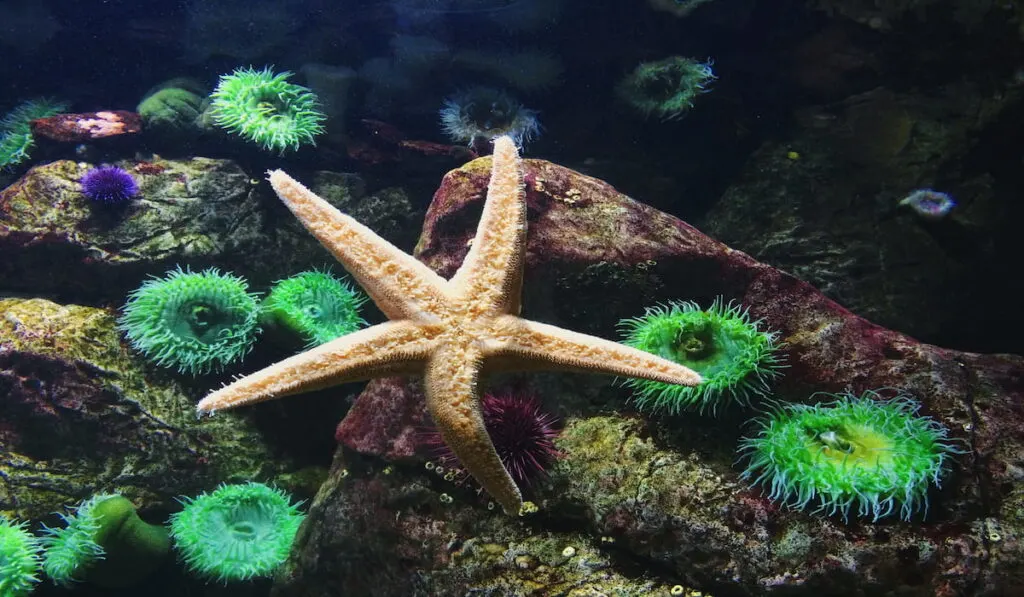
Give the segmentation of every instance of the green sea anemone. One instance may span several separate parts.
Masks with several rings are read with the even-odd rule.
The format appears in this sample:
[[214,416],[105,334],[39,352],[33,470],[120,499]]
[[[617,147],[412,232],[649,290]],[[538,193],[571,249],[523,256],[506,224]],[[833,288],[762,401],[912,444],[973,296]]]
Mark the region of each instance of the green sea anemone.
[[111,588],[129,586],[149,575],[162,561],[171,548],[167,530],[163,526],[148,524],[140,519],[132,503],[125,497],[115,494],[98,494],[82,502],[71,516],[61,515],[66,525],[62,528],[45,528],[47,535],[41,540],[46,550],[43,562],[43,569],[53,582],[62,586],[69,586],[72,582],[85,580],[101,586]]
[[268,326],[278,326],[302,338],[307,347],[316,346],[357,330],[366,325],[358,311],[368,298],[350,285],[327,272],[307,271],[277,282],[261,305],[261,321]]
[[250,350],[259,331],[258,324],[259,307],[256,295],[247,292],[248,285],[244,279],[230,274],[221,274],[215,267],[195,274],[179,267],[162,278],[152,278],[131,294],[118,323],[133,347],[161,366],[175,366],[182,372],[197,374],[219,369],[240,359]]
[[22,597],[29,594],[39,580],[37,575],[40,567],[40,545],[38,539],[28,532],[26,523],[16,523],[0,514],[0,597]]
[[66,110],[66,104],[47,99],[38,99],[24,102],[18,105],[0,121],[0,168],[12,166],[27,160],[34,141],[30,126],[31,120],[50,117]]
[[183,501],[184,509],[171,517],[171,531],[176,547],[190,569],[201,577],[225,581],[237,581],[269,575],[286,560],[298,529],[304,517],[298,510],[298,504],[291,504],[288,494],[260,483],[250,482],[236,485],[223,485],[214,491]]
[[672,302],[667,305],[648,308],[643,316],[620,321],[625,344],[684,365],[702,375],[702,382],[695,386],[683,386],[648,380],[628,379],[624,383],[635,390],[634,399],[639,408],[676,413],[682,410],[716,411],[733,401],[748,405],[751,395],[764,395],[768,390],[768,381],[780,374],[781,361],[776,333],[759,330],[759,322],[751,320],[746,310],[717,298],[709,309],[703,310],[695,302]]
[[851,512],[874,521],[899,511],[901,519],[908,520],[918,510],[927,511],[929,486],[938,484],[947,471],[951,455],[960,451],[949,441],[946,428],[932,419],[916,415],[921,405],[904,395],[885,400],[876,392],[870,391],[858,397],[851,394],[826,395],[834,401],[812,405],[794,404],[781,405],[758,422],[760,428],[756,436],[743,439],[740,448],[748,462],[742,478],[765,487],[770,499],[801,509],[817,504],[815,511],[832,515],[838,513],[846,520]]
[[717,78],[713,73],[711,61],[701,62],[685,57],[675,56],[658,61],[642,63],[621,81],[617,88],[618,95],[626,103],[646,116],[653,115],[665,120],[677,119],[685,115],[693,106],[697,96],[709,91],[710,84]]
[[321,110],[317,96],[308,88],[287,82],[292,72],[273,73],[270,66],[258,71],[250,67],[236,69],[233,73],[221,76],[217,87],[211,96],[210,114],[217,125],[250,141],[260,144],[264,149],[281,153],[287,150],[297,150],[303,143],[315,144],[314,138],[324,131],[322,124],[326,117]]

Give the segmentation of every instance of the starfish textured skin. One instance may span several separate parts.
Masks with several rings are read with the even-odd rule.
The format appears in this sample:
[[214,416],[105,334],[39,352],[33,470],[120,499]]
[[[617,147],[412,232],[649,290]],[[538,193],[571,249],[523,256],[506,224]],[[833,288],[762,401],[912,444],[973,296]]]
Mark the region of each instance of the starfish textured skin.
[[464,467],[510,515],[519,515],[523,505],[522,495],[497,454],[484,425],[479,396],[480,379],[485,372],[547,369],[609,374],[686,385],[700,384],[701,376],[682,365],[615,342],[518,317],[526,248],[526,205],[521,163],[515,144],[508,136],[495,139],[492,172],[481,220],[466,259],[451,279],[446,281],[428,267],[329,204],[280,170],[270,172],[269,181],[283,202],[324,247],[340,261],[390,321],[355,332],[286,359],[240,379],[208,395],[198,405],[198,411],[209,413],[350,382],[392,375],[423,375],[429,412],[442,436]]

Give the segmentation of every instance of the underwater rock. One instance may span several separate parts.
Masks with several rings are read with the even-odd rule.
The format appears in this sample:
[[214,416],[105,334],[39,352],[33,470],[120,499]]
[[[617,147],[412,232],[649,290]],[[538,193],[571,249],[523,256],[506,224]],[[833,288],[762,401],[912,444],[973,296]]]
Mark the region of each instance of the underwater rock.
[[120,110],[70,114],[61,114],[31,121],[31,130],[33,135],[64,143],[79,143],[109,137],[138,133],[142,128],[142,121],[138,113]]
[[[1001,135],[1020,107],[1021,92],[1001,90],[986,92],[970,84],[949,85],[938,94],[912,95],[879,88],[832,104],[805,108],[796,113],[797,126],[785,142],[769,141],[754,153],[742,173],[698,225],[710,235],[769,264],[796,275],[860,316],[928,342],[990,352],[1015,350],[1024,331],[1016,298],[1024,289],[1020,277],[1004,275],[1017,266],[1020,218],[1024,213],[1013,191],[1003,189],[989,174],[973,175],[976,163],[987,163],[993,158],[979,150],[986,135]],[[933,186],[955,197],[959,207],[945,219],[924,222],[899,202],[916,189]],[[984,296],[985,309],[976,308]]]
[[272,477],[296,467],[291,461],[274,454],[248,417],[234,414],[198,420],[194,411],[195,399],[170,377],[153,375],[141,356],[133,355],[122,346],[111,311],[76,305],[62,305],[41,299],[0,299],[0,454],[0,512],[25,520],[45,518],[94,494],[114,489],[146,509],[174,510],[176,496],[203,491],[223,482]]
[[[412,586],[432,595],[461,595],[484,580],[459,576],[462,564],[450,556],[465,544],[494,543],[505,559],[487,574],[500,576],[515,566],[517,543],[551,535],[567,543],[583,536],[586,546],[614,555],[618,565],[637,565],[668,584],[683,583],[712,594],[746,595],[894,594],[925,597],[1010,595],[1024,580],[1024,412],[1024,357],[964,353],[924,344],[858,317],[806,283],[707,236],[682,221],[626,197],[607,184],[542,160],[524,161],[530,227],[523,311],[532,318],[612,338],[617,320],[639,314],[647,304],[684,299],[706,304],[718,296],[739,301],[767,328],[780,333],[789,367],[775,388],[775,399],[814,404],[813,392],[898,388],[922,402],[924,413],[948,427],[964,453],[954,457],[954,471],[934,494],[925,520],[872,522],[787,509],[745,485],[735,464],[739,440],[758,411],[737,409],[718,419],[689,414],[662,418],[636,413],[626,404],[628,392],[597,376],[546,375],[538,387],[567,423],[557,444],[563,458],[530,498],[541,508],[523,523],[486,506],[486,497],[423,467],[412,443],[424,406],[404,382],[381,380],[370,383],[338,430],[339,450],[332,475],[311,508],[311,523],[300,533],[290,575],[277,585],[278,594],[330,595],[374,587],[376,595],[406,595]],[[416,255],[445,277],[459,266],[475,230],[490,171],[490,158],[482,158],[446,175],[429,210]],[[522,582],[546,595],[545,578],[538,572]]]
[[[0,266],[1,290],[54,297],[66,303],[118,303],[148,275],[160,275],[178,265],[199,269],[211,265],[247,277],[256,288],[301,271],[334,262],[333,258],[316,242],[272,195],[263,181],[249,175],[231,161],[195,158],[181,161],[124,162],[119,164],[134,177],[140,189],[138,197],[117,209],[95,203],[83,195],[79,181],[90,165],[61,160],[33,168],[0,194]],[[416,216],[401,189],[385,189],[368,196],[361,180],[357,176],[325,172],[316,174],[311,188],[396,243],[413,244],[409,223]]]

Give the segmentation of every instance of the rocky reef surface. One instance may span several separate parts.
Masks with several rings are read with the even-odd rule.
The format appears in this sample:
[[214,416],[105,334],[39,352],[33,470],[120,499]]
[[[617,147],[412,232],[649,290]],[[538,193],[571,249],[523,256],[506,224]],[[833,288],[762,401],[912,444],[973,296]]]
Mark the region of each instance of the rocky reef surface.
[[[652,417],[629,408],[626,391],[603,378],[552,374],[526,377],[548,406],[563,418],[559,463],[530,496],[540,511],[521,519],[506,517],[468,484],[456,484],[429,465],[416,440],[426,420],[415,384],[396,379],[371,382],[338,428],[339,449],[328,481],[322,486],[299,537],[288,574],[277,583],[276,595],[364,594],[370,587],[375,595],[463,595],[469,586],[488,594],[547,595],[613,595],[688,594],[698,590],[717,595],[1011,595],[1024,578],[1022,461],[1024,357],[963,353],[926,344],[858,317],[808,284],[714,240],[684,222],[628,198],[605,183],[548,162],[527,159],[525,169],[530,229],[523,313],[532,318],[612,338],[616,322],[660,301],[683,299],[706,303],[718,296],[739,301],[783,338],[788,368],[773,392],[776,400],[814,403],[813,393],[898,388],[923,403],[923,413],[946,425],[963,449],[941,489],[933,493],[926,518],[872,522],[787,510],[740,481],[735,449],[755,412],[735,409],[718,419],[687,415]],[[450,275],[460,263],[477,223],[491,163],[484,157],[448,174],[434,198],[416,253],[441,275]]]

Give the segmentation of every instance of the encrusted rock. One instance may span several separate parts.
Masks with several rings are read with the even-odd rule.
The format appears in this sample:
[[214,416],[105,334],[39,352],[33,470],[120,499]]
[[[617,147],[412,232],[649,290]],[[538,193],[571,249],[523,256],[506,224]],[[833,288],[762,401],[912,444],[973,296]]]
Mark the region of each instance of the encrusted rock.
[[[541,507],[525,531],[522,522],[487,508],[487,497],[436,478],[417,461],[412,438],[422,417],[422,403],[408,385],[386,380],[370,384],[337,431],[343,446],[333,475],[312,507],[313,524],[300,539],[291,575],[278,586],[282,595],[299,586],[309,596],[373,585],[381,595],[402,594],[399,587],[423,586],[433,595],[463,595],[477,580],[452,587],[447,580],[456,568],[437,536],[457,542],[483,536],[507,549],[523,534],[586,538],[588,544],[609,547],[650,572],[715,593],[742,595],[896,594],[910,596],[1008,595],[1024,581],[1024,485],[1021,481],[1024,457],[1024,357],[957,352],[925,344],[856,316],[804,282],[710,238],[682,221],[627,198],[605,183],[543,161],[525,161],[529,227],[524,315],[611,338],[617,319],[640,314],[645,306],[668,300],[695,300],[705,305],[718,296],[742,302],[765,327],[780,333],[789,367],[774,392],[777,401],[816,402],[813,392],[898,388],[923,403],[923,413],[945,424],[964,451],[940,491],[934,491],[926,520],[870,522],[784,509],[741,482],[735,461],[738,442],[755,410],[734,409],[719,420],[691,414],[660,418],[632,412],[627,391],[603,377],[548,374],[538,386],[541,396],[567,421],[558,445],[564,456],[550,478],[529,496]],[[491,166],[486,157],[447,174],[431,206],[416,254],[433,269],[449,277],[462,261],[477,224]],[[340,467],[365,460],[350,453],[353,449],[376,458],[399,459],[397,465],[353,466],[343,480]],[[386,562],[379,574],[370,567],[351,572],[356,561]],[[419,546],[408,560],[394,546],[410,543]],[[449,511],[439,511],[440,494],[455,496]],[[378,424],[384,412],[391,424]],[[420,542],[424,532],[436,540]]]
[[295,463],[274,454],[245,412],[198,420],[194,410],[195,399],[175,380],[156,375],[122,347],[112,314],[106,310],[74,305],[61,305],[42,299],[1,299],[0,304],[0,436],[0,513],[24,520],[45,518],[96,493],[118,491],[140,506],[168,510],[175,508],[174,498],[209,489],[222,482],[272,479],[278,474],[295,468]]

